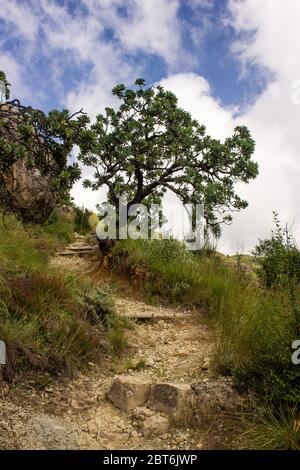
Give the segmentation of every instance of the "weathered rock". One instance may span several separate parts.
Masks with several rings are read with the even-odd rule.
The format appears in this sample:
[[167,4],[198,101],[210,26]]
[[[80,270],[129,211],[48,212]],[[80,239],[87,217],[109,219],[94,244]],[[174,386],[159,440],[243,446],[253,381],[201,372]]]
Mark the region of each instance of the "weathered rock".
[[138,421],[142,421],[146,419],[146,418],[154,415],[155,413],[154,411],[144,406],[142,407],[138,407],[134,409],[133,415],[133,419],[137,420]]
[[158,414],[154,414],[154,415],[147,418],[143,421],[141,426],[141,430],[144,436],[149,436],[153,434],[158,436],[166,434],[168,432],[170,425],[169,420],[165,417],[162,416]]
[[12,165],[9,172],[5,175],[6,188],[11,198],[13,205],[21,216],[23,221],[36,222],[43,222],[48,218],[56,203],[56,199],[51,189],[51,185],[53,181],[52,177],[43,177],[37,168],[28,168],[24,161],[19,160]]
[[[31,146],[24,158],[16,161],[8,168],[3,170],[1,176],[5,185],[10,207],[15,209],[24,222],[33,222],[42,223],[48,218],[55,205],[57,197],[54,193],[53,189],[54,175],[57,175],[58,167],[51,154],[45,145],[42,137],[36,135],[35,142],[30,144]],[[5,123],[8,119],[10,123],[10,128],[9,133],[3,125],[0,131],[1,137],[5,137],[8,142],[18,142],[20,138],[18,126],[26,123],[23,118],[17,106],[13,104],[2,104],[0,107],[1,117]],[[32,166],[34,155],[38,155],[43,154],[43,163],[45,167],[48,167],[47,176],[43,175],[41,171],[37,168]]]
[[149,367],[153,367],[155,366],[155,362],[153,358],[148,358],[145,363],[146,366]]
[[184,424],[193,422],[194,418],[194,415],[192,407],[193,399],[193,393],[189,384],[158,383],[151,386],[149,398],[147,405],[153,410],[162,412],[170,416],[173,421],[177,423]]
[[78,449],[78,436],[75,427],[58,418],[54,418],[44,415],[36,416],[30,419],[27,428],[33,436],[39,439],[39,442],[43,445],[45,449],[54,450],[54,449],[65,450]]
[[114,380],[110,389],[107,394],[107,398],[116,406],[121,409],[125,411],[129,411],[133,410],[137,407],[143,405],[147,402],[149,396],[151,381],[146,378],[142,378],[134,376],[117,376]]
[[196,412],[197,418],[198,421],[215,416],[219,411],[225,410],[236,409],[240,398],[236,391],[234,389],[231,383],[219,380],[207,380],[204,382],[191,385],[194,394],[193,405]]

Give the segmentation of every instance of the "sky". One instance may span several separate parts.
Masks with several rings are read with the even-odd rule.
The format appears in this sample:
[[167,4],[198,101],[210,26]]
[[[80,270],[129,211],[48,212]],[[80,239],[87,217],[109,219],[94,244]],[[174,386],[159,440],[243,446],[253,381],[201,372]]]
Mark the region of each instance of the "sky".
[[[12,98],[17,97],[24,103],[41,109],[46,112],[54,108],[76,111],[82,108],[93,117],[107,106],[117,106],[116,100],[111,94],[111,89],[119,82],[131,87],[137,77],[143,77],[148,85],[160,83],[178,96],[179,104],[205,125],[209,134],[222,140],[231,135],[236,125],[247,125],[256,141],[254,160],[258,162],[260,172],[257,180],[238,186],[239,194],[248,200],[248,209],[235,214],[232,225],[224,228],[217,248],[226,253],[249,252],[259,240],[268,236],[272,227],[272,211],[278,211],[281,222],[291,227],[295,239],[299,241],[300,217],[299,197],[300,173],[299,151],[300,147],[300,0],[39,0],[0,0],[0,69],[5,71],[10,81]],[[72,193],[77,204],[92,208],[104,196],[82,188],[82,182],[77,182]],[[89,174],[88,169],[83,169],[83,178]]]

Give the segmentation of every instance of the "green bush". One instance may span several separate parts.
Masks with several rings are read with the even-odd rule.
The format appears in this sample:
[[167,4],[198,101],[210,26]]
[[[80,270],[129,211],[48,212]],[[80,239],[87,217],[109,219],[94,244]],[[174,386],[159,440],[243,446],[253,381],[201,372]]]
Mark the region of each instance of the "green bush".
[[74,217],[72,213],[65,213],[59,208],[55,208],[47,221],[44,225],[40,226],[35,226],[34,228],[37,232],[40,227],[40,232],[49,236],[56,241],[57,244],[60,245],[71,243],[74,239]]
[[75,207],[74,223],[74,227],[76,232],[82,235],[85,235],[89,233],[92,229],[90,222],[90,218],[92,214],[92,212],[85,208]]
[[290,287],[292,284],[297,286],[300,282],[300,252],[295,245],[288,229],[287,228],[283,229],[280,225],[277,214],[274,212],[274,217],[275,229],[272,233],[271,238],[261,241],[254,250],[254,254],[259,267],[258,273],[265,286],[270,287]]

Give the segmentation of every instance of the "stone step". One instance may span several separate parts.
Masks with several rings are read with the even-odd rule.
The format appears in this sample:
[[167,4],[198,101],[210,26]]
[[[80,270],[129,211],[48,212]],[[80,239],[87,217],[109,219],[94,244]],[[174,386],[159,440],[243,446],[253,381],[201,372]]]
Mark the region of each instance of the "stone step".
[[84,250],[89,251],[93,250],[93,247],[89,245],[81,245],[83,246],[79,245],[75,246],[76,245],[71,245],[67,247],[67,250],[72,251],[80,251]]
[[161,313],[157,312],[153,313],[149,312],[122,312],[121,310],[120,315],[125,317],[140,320],[147,320],[151,319],[155,320],[174,319],[187,319],[191,318],[191,315],[186,313]]
[[89,252],[93,251],[94,248],[85,246],[81,247],[67,247],[59,252],[66,252],[76,254],[79,252]]
[[133,412],[133,418],[143,418],[151,417],[151,410],[157,413],[162,413],[170,418],[172,422],[181,425],[196,425],[204,422],[203,421],[214,423],[218,414],[223,410],[229,413],[240,408],[245,399],[235,390],[232,380],[224,377],[218,377],[187,384],[168,382],[154,382],[152,377],[143,374],[141,375],[120,375],[115,377],[106,396],[109,401],[115,406],[125,412]]
[[66,250],[58,253],[58,256],[73,257],[79,256],[80,257],[84,256],[89,255],[92,250],[78,250],[76,251]]

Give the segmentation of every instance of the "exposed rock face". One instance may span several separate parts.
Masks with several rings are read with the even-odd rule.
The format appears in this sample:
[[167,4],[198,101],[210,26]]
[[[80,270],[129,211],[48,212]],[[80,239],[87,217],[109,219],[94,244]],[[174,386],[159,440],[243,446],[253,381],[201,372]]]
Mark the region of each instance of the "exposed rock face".
[[48,218],[56,203],[56,198],[50,189],[52,180],[51,177],[44,178],[37,169],[29,169],[23,161],[18,161],[10,167],[10,172],[5,175],[6,188],[10,195],[13,206],[14,206],[24,222],[34,222],[38,223],[43,222]]
[[129,376],[118,376],[114,381],[107,395],[108,399],[116,406],[124,411],[130,411],[135,409],[135,408],[145,404],[147,401],[149,396],[151,381],[146,378],[135,377]]
[[236,409],[240,398],[230,382],[224,379],[222,380],[211,380],[205,383],[192,384],[193,396],[193,406],[196,412],[198,422],[199,421],[213,417],[219,412],[232,410]]
[[[10,201],[9,205],[18,213],[24,222],[31,222],[42,223],[48,218],[56,203],[56,195],[50,190],[54,180],[53,176],[44,177],[39,169],[30,167],[29,160],[33,158],[34,153],[42,154],[47,167],[54,170],[47,173],[55,174],[56,166],[51,155],[47,150],[41,137],[36,136],[34,143],[28,152],[22,160],[18,160],[8,168],[4,168],[0,174],[2,184],[4,183]],[[17,106],[13,104],[5,104],[0,107],[1,120],[9,122],[9,130],[4,126],[0,128],[0,137],[3,137],[8,142],[18,143],[23,144],[23,140],[18,133],[17,126],[23,123],[23,118]]]

